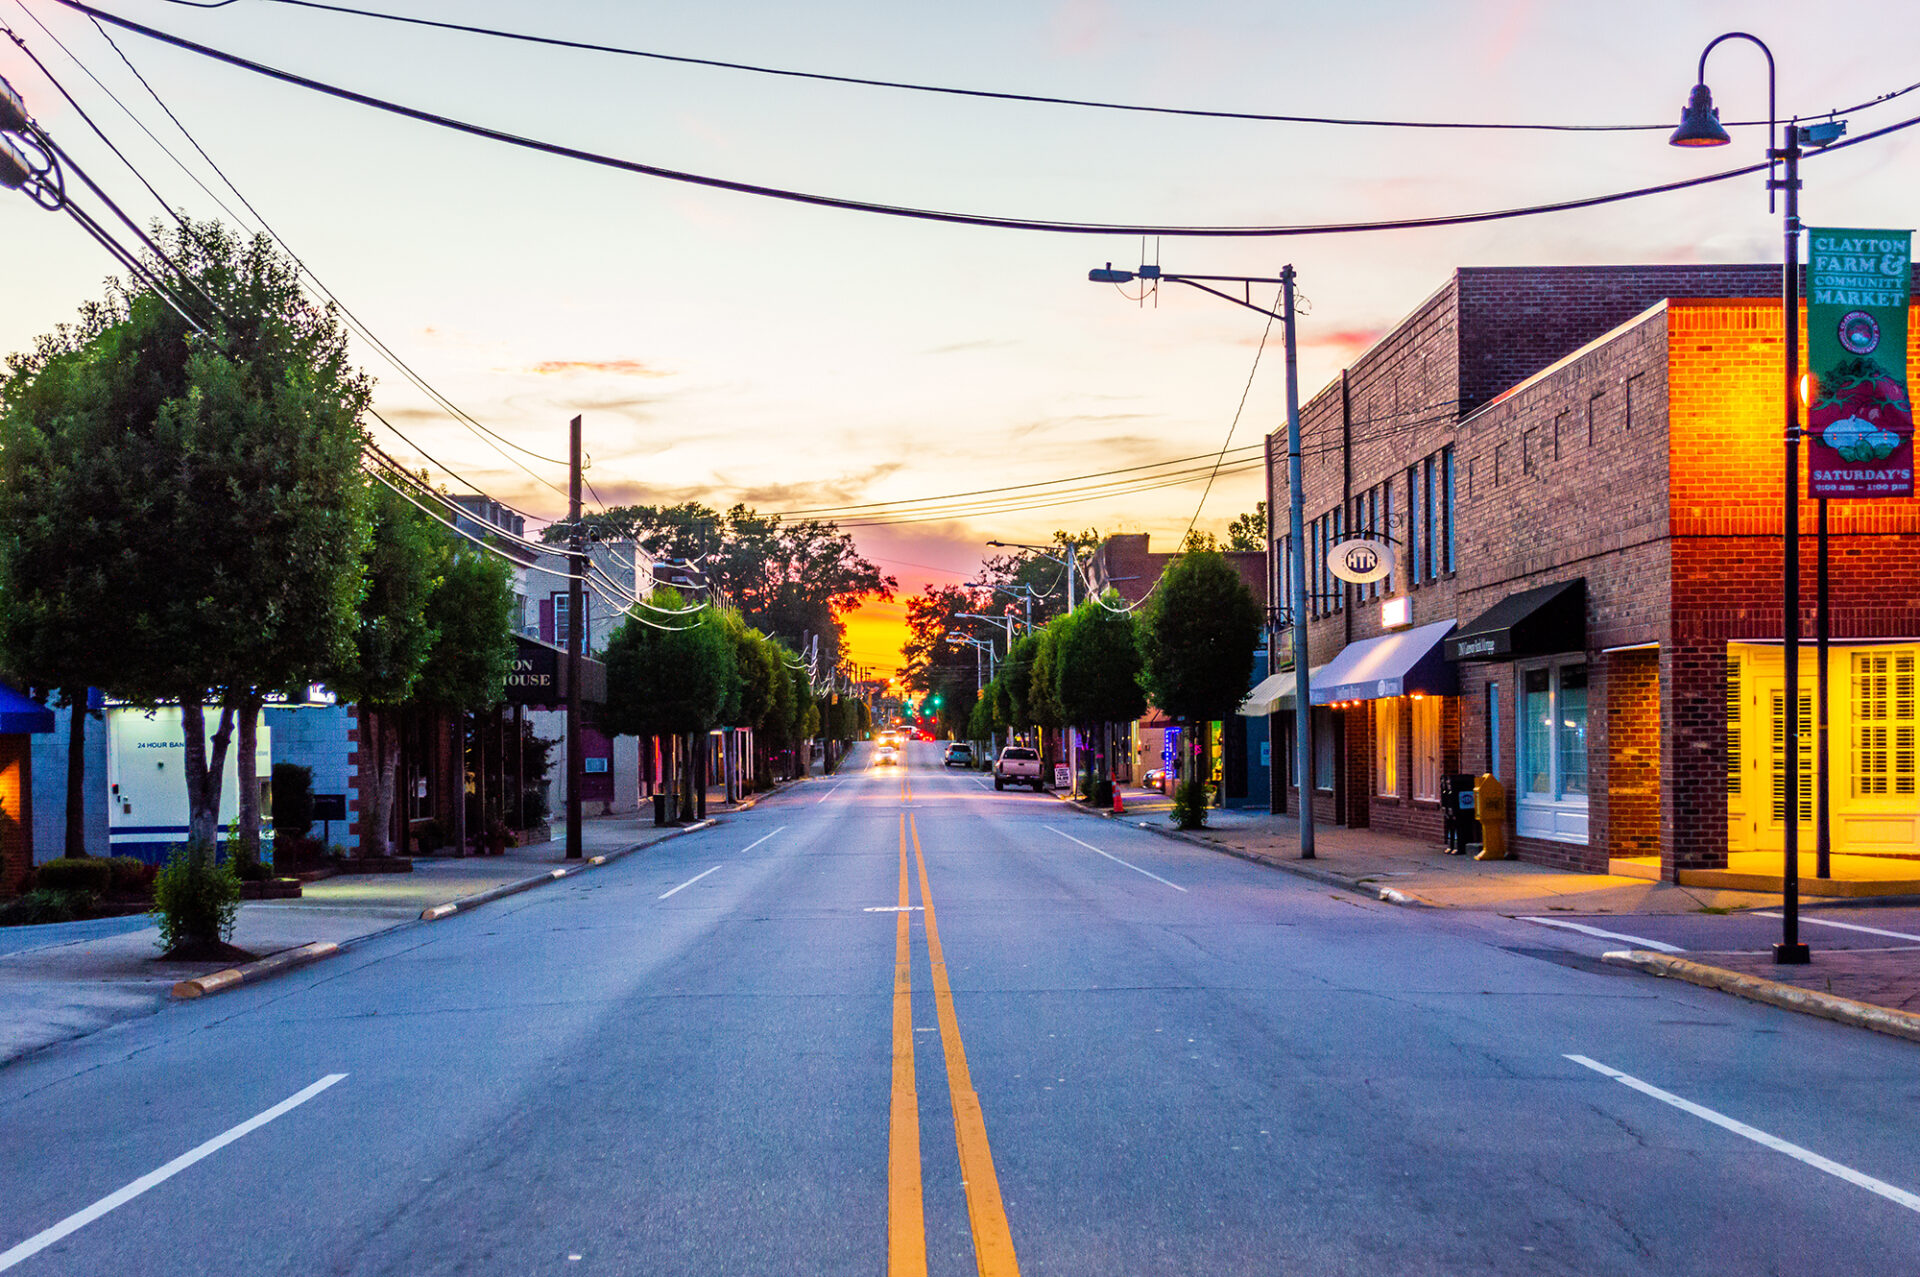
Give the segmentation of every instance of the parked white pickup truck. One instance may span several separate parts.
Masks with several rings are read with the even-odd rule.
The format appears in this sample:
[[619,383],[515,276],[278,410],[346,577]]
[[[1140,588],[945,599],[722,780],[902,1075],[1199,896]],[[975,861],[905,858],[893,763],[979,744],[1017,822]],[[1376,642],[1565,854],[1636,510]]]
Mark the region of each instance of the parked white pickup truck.
[[1008,783],[1029,785],[1035,792],[1042,792],[1045,787],[1042,763],[1036,750],[1029,747],[1009,746],[1003,748],[995,762],[993,770],[995,790],[1004,790]]

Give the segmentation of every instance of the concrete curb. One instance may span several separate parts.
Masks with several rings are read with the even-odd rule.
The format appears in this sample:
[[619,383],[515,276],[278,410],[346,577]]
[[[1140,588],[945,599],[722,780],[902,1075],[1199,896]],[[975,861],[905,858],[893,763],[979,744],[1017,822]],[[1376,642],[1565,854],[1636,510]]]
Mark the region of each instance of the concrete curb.
[[1368,882],[1355,880],[1298,860],[1282,860],[1231,846],[1163,825],[1150,819],[1136,821],[1128,814],[1092,809],[1054,792],[1054,797],[1076,812],[1097,819],[1116,820],[1142,830],[1284,872],[1328,887],[1354,893],[1363,897],[1397,905],[1417,907],[1438,907],[1423,899],[1394,889],[1377,887]]
[[1920,1042],[1920,1015],[1899,1011],[1651,951],[1635,950],[1605,952],[1603,962],[1631,967],[1656,976],[1678,979],[1778,1007]]
[[251,963],[176,983],[171,990],[172,998],[191,999],[214,993],[341,953],[341,946],[331,942],[316,942],[278,953]]
[[[340,942],[318,942],[291,949],[248,964],[175,983],[170,994],[176,999],[192,999],[213,994],[345,952],[356,945],[417,923],[403,922]],[[679,828],[651,841],[639,843],[586,859],[579,865],[563,867],[425,909],[417,922],[435,921],[475,907],[598,867],[683,835],[711,827],[718,822],[709,819]]]
[[573,876],[684,835],[713,826],[717,822],[710,818],[671,831],[657,838],[583,860],[580,864],[558,868],[425,909],[420,916],[420,921],[436,921],[490,902]]

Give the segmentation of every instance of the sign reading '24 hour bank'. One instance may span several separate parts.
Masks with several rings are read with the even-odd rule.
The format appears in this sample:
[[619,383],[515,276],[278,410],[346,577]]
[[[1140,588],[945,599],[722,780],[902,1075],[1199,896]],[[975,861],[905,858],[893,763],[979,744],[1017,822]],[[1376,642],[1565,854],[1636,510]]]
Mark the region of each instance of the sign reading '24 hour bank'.
[[1808,404],[1809,496],[1833,498],[1910,497],[1914,491],[1914,431],[1907,377],[1908,312],[1911,280],[1911,232],[1812,228],[1808,273],[1808,350],[1812,383]]

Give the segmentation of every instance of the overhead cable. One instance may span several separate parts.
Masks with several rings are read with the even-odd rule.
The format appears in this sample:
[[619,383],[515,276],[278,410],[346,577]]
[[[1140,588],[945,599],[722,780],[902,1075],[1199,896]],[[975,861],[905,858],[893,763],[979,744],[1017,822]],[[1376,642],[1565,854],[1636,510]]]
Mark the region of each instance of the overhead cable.
[[[1124,112],[1238,121],[1429,130],[1596,132],[1671,131],[1673,124],[1588,124],[1411,120],[1356,118],[1190,108],[939,85],[802,70],[660,52],[419,17],[312,0],[266,0],[271,3],[523,43],[784,78],[957,97]],[[1848,114],[1895,98],[1920,87],[1917,83],[1826,114]],[[1727,128],[1767,125],[1767,120],[1722,121]],[[225,3],[194,3],[190,0],[171,0],[191,8],[225,8]]]
[[[517,134],[409,106],[286,71],[112,14],[79,0],[58,0],[62,5],[158,41],[261,75],[363,106],[527,150],[675,182],[842,211],[976,227],[1060,234],[1228,238],[1279,238],[1470,225],[1602,206],[1721,182],[1768,170],[1772,161],[1763,161],[1683,179],[1601,194],[1502,209],[1371,221],[1277,225],[1191,225],[1095,223],[980,214],[880,203],[735,180],[643,163]],[[1920,115],[1834,144],[1809,156],[1832,152],[1920,124]]]

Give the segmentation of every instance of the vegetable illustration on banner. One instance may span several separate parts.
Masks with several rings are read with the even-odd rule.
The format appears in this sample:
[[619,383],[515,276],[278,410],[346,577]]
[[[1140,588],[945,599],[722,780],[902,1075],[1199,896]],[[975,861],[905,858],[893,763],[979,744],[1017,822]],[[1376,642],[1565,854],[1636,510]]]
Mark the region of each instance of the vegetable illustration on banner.
[[1908,497],[1913,495],[1914,431],[1907,377],[1907,341],[1911,270],[1911,232],[1813,228],[1807,280],[1810,367],[1814,378],[1808,410],[1809,496],[1832,498]]

